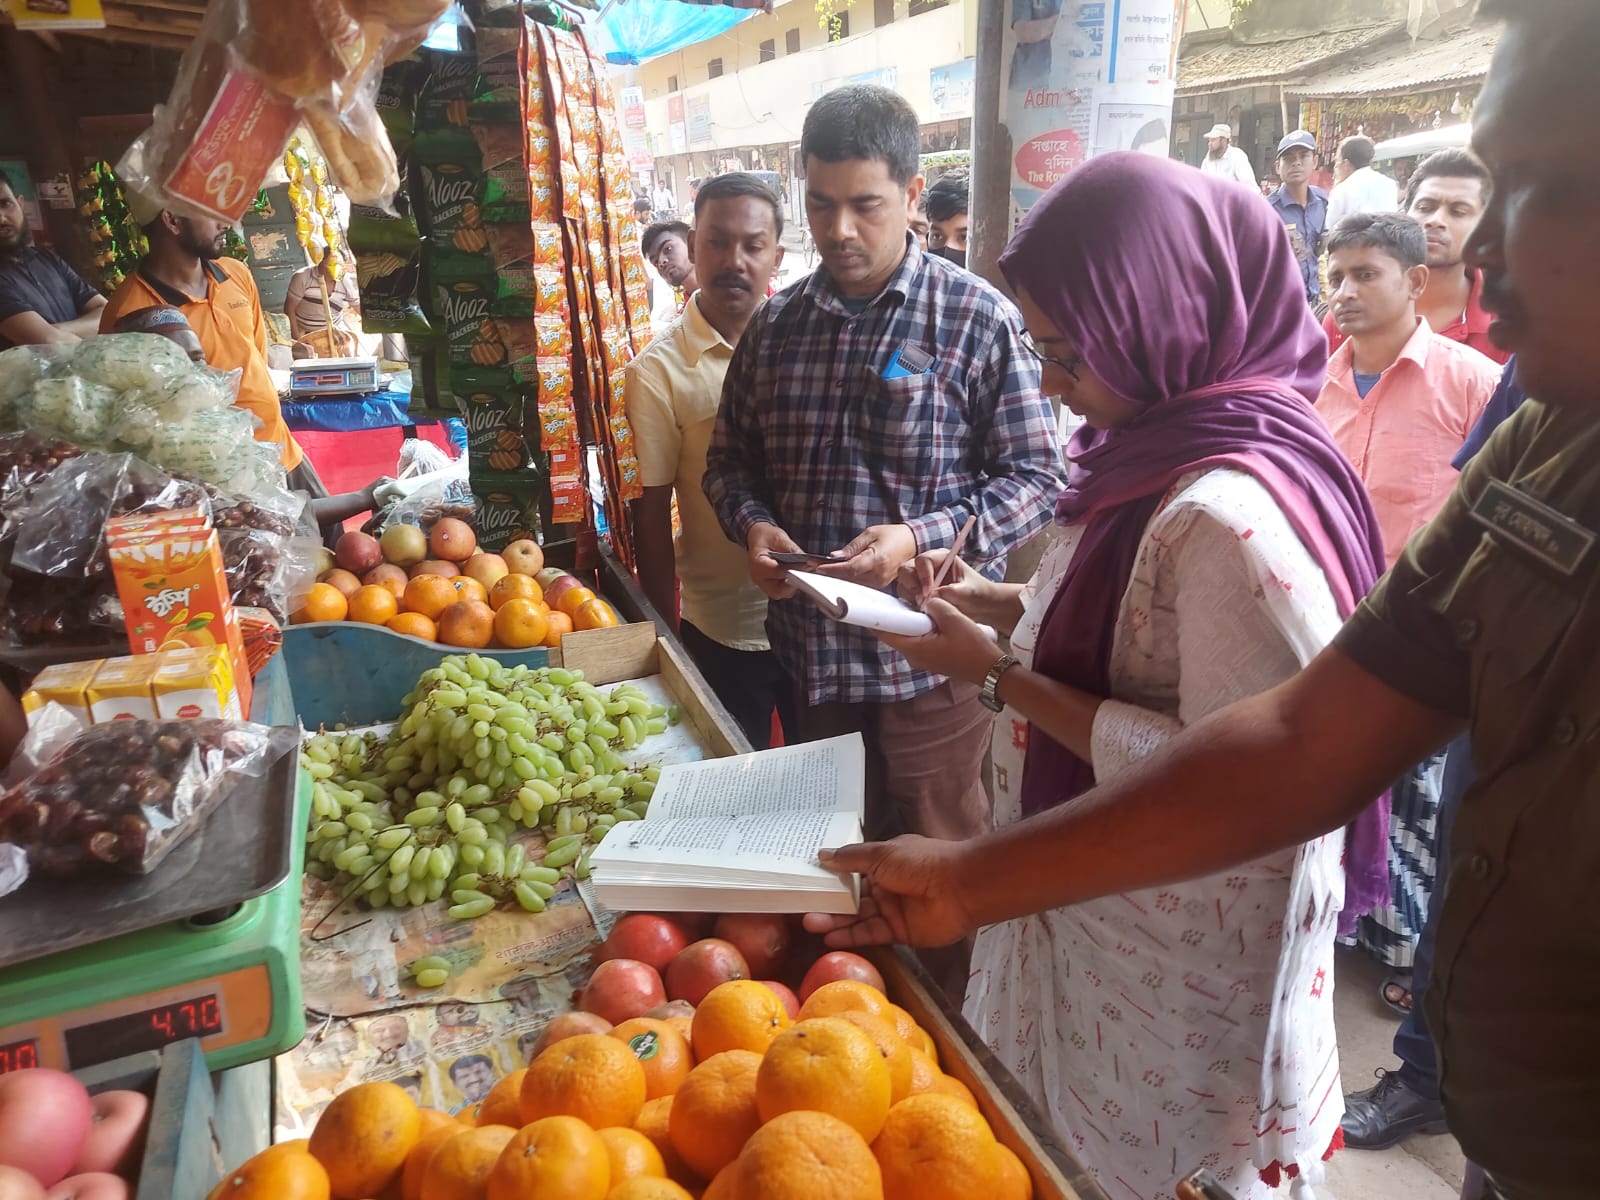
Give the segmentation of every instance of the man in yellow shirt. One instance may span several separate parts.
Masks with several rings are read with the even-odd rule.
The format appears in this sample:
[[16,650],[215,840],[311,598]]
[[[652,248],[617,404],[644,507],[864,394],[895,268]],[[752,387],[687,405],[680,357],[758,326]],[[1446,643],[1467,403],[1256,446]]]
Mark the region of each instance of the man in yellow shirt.
[[165,305],[180,309],[198,337],[208,365],[223,370],[239,369],[242,373],[235,403],[260,419],[255,438],[278,445],[283,466],[290,474],[290,486],[317,498],[328,495],[283,420],[277,390],[268,371],[266,329],[256,285],[245,264],[223,256],[227,226],[218,220],[182,217],[130,192],[128,197],[131,214],[143,229],[151,248],[136,270],[122,282],[100,313],[100,332],[110,332],[121,318],[135,310]]
[[[777,198],[762,180],[741,172],[712,178],[698,190],[688,258],[700,289],[688,298],[682,313],[626,368],[626,405],[639,457],[644,494],[634,507],[639,578],[658,613],[678,630],[683,644],[756,749],[769,746],[773,708],[783,715],[791,705],[791,684],[770,650],[765,631],[767,598],[750,580],[744,551],[726,538],[701,488],[708,446],[733,350],[782,261],[782,218]],[[683,535],[675,548],[671,528],[671,505],[675,488]],[[677,588],[681,582],[682,620],[678,620]]]

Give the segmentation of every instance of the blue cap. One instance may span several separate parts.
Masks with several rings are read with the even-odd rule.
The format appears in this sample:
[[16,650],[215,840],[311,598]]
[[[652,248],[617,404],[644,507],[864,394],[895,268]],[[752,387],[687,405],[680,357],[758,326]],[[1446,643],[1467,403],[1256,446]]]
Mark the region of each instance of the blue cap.
[[1307,149],[1316,152],[1317,148],[1315,137],[1306,130],[1295,130],[1284,136],[1278,146],[1276,156],[1281,157],[1290,149],[1298,147]]

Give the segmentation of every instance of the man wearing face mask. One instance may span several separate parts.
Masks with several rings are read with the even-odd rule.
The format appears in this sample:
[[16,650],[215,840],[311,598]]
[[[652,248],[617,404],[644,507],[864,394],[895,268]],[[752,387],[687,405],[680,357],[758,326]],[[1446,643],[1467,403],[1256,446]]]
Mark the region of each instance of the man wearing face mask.
[[962,267],[966,266],[968,232],[969,178],[965,172],[956,172],[942,177],[925,190],[922,207],[928,221],[927,249]]

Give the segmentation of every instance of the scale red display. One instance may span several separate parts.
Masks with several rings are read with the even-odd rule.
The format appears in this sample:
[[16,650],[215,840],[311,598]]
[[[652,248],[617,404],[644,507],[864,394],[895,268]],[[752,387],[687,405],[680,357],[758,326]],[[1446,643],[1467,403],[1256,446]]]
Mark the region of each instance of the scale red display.
[[170,1043],[188,1038],[208,1038],[223,1032],[225,1025],[216,994],[209,993],[68,1029],[65,1038],[68,1061],[74,1067],[103,1062],[147,1050],[158,1049]]
[[38,1038],[23,1040],[0,1045],[0,1074],[19,1070],[35,1068],[40,1065]]

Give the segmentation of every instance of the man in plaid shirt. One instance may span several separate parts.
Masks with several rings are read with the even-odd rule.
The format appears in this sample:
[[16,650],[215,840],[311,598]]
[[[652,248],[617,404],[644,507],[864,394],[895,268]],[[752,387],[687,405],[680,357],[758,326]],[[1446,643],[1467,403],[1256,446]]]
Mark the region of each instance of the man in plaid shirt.
[[950,546],[970,515],[978,518],[962,554],[991,579],[1003,576],[1006,553],[1048,522],[1064,474],[1051,409],[1040,393],[1039,365],[1020,341],[1021,316],[983,280],[919,249],[908,228],[921,191],[918,120],[907,102],[884,87],[852,86],[831,91],[812,105],[803,129],[808,219],[822,259],[821,268],[766,302],[753,316],[731,362],[708,455],[704,489],[728,537],[746,547],[751,577],[771,599],[767,627],[773,650],[798,687],[800,735],[807,739],[860,731],[868,749],[868,838],[906,831],[958,840],[990,827],[990,809],[980,774],[993,717],[970,685],[918,671],[866,630],[833,622],[787,585],[771,551],[839,553],[846,561],[816,570],[882,589],[917,552]]

